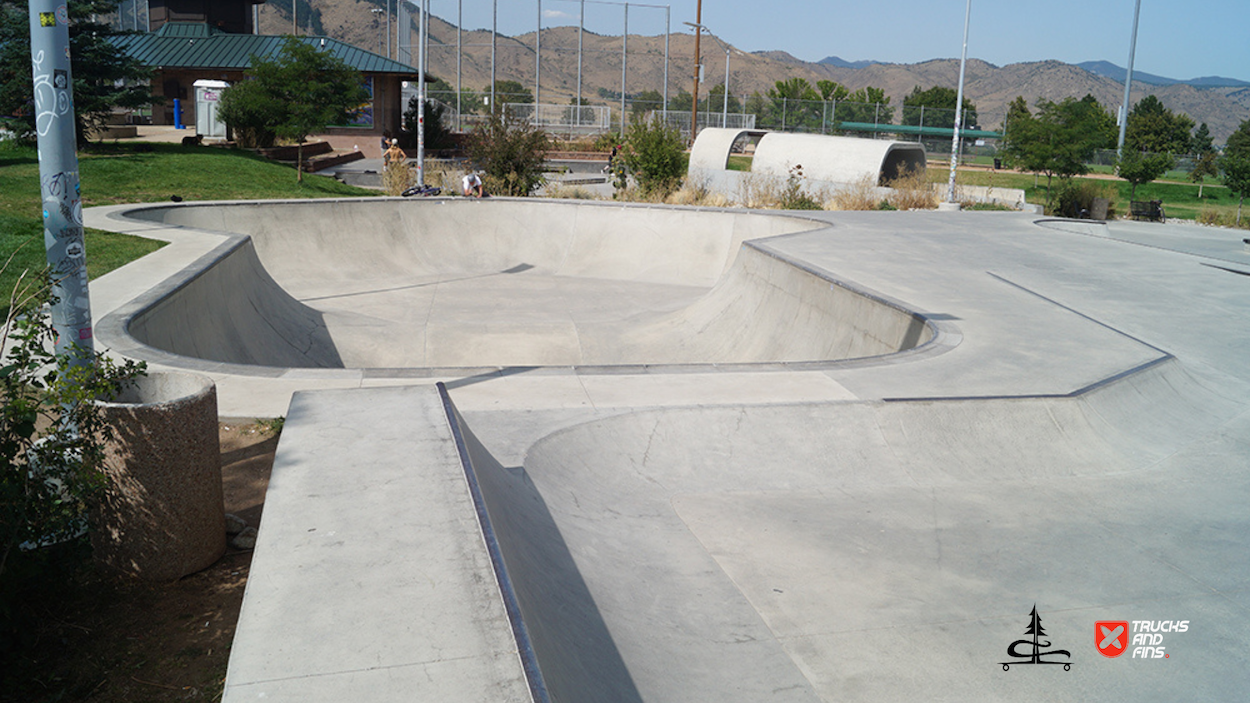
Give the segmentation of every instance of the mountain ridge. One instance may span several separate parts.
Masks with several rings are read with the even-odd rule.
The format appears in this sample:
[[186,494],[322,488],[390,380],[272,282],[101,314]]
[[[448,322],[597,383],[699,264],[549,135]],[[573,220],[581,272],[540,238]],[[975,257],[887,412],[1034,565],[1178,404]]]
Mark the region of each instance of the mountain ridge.
[[[853,91],[868,86],[881,88],[895,107],[916,87],[956,86],[960,69],[958,59],[937,59],[911,64],[841,61],[849,66],[801,60],[784,51],[745,52],[731,46],[729,84],[732,95],[764,94],[779,81],[797,77],[810,81],[833,80]],[[1092,95],[1114,114],[1123,97],[1123,82],[1078,66],[1054,60],[1026,62],[997,66],[978,59],[969,59],[964,94],[977,105],[981,127],[991,129],[1001,126],[1010,102],[1019,95],[1032,106],[1043,100],[1055,101]],[[1135,71],[1131,101],[1135,103],[1147,95],[1156,95],[1169,109],[1187,114],[1198,123],[1207,123],[1216,142],[1221,144],[1250,114],[1250,85],[1199,86],[1183,83],[1157,85],[1139,81]],[[542,29],[541,102],[567,104],[577,93],[577,27],[562,26]],[[382,0],[320,0],[320,24],[329,36],[378,53],[384,52],[383,24],[370,9],[381,6]],[[581,95],[593,104],[619,104],[596,97],[599,87],[617,93],[621,88],[621,37],[585,32]],[[626,93],[663,89],[665,35],[632,35],[628,35]],[[535,63],[535,31],[514,36],[496,35],[496,80],[514,80],[533,91]],[[479,91],[490,82],[491,31],[478,29],[462,32],[463,55],[460,67],[462,85]],[[457,73],[455,25],[431,14],[430,72],[455,86]],[[694,35],[674,32],[667,37],[669,46],[668,95],[692,91]],[[724,51],[705,36],[702,45],[704,73],[701,95],[724,80]],[[258,6],[262,34],[287,34],[291,28],[290,8],[267,3]],[[410,28],[411,44],[416,45],[415,22]]]

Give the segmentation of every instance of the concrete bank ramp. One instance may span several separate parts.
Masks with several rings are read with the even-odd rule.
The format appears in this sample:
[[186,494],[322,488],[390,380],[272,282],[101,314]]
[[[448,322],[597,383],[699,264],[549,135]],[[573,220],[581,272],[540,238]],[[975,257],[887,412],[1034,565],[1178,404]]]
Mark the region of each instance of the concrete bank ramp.
[[816,270],[799,266],[758,242],[772,236],[829,227],[823,223],[792,216],[671,208],[626,208],[610,204],[492,199],[486,201],[369,199],[365,200],[148,206],[134,208],[126,216],[170,225],[246,236],[190,268],[159,292],[127,323],[130,334],[143,343],[169,353],[231,363],[286,367],[371,368],[465,368],[815,362],[888,354],[922,345],[934,334],[921,317]]
[[[521,466],[503,466],[474,438],[468,443],[553,701],[726,701],[911,700],[925,690],[933,700],[1011,700],[1031,685],[1003,675],[997,663],[1025,626],[1033,599],[1052,604],[1043,617],[1075,655],[1073,670],[1045,680],[1045,700],[1089,700],[1109,686],[1125,696],[1184,698],[1193,689],[1218,699],[1237,690],[1196,660],[1227,659],[1217,635],[1185,641],[1185,667],[1101,667],[1086,639],[1095,619],[1146,619],[1156,612],[1199,612],[1212,597],[1205,583],[1238,581],[1241,565],[1200,558],[1227,539],[1181,507],[1210,500],[1221,517],[1244,526],[1250,513],[1236,502],[1250,495],[1245,479],[1218,479],[1238,450],[1220,437],[1222,426],[1246,422],[1246,384],[1211,372],[1196,373],[1164,358],[1132,376],[1073,396],[670,409],[619,414],[560,430],[533,444]],[[1178,456],[1190,451],[1211,456],[1211,472],[1188,470]],[[1155,525],[1165,525],[1176,539],[1139,541]],[[490,412],[468,417],[489,431]],[[1105,587],[1110,564],[1118,587]]]
[[224,703],[260,700],[295,703],[434,701],[458,702],[546,700],[528,649],[513,629],[521,620],[509,616],[509,600],[504,596],[454,434],[438,391],[429,386],[350,391],[298,392],[289,410],[266,498],[265,511],[232,649],[223,698]]

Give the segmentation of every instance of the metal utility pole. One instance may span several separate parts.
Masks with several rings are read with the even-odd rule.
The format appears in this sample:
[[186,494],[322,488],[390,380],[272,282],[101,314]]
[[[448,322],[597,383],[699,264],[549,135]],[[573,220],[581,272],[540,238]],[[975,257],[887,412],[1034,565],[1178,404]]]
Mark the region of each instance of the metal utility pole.
[[541,103],[540,96],[541,51],[542,9],[542,4],[541,0],[537,0],[537,26],[536,37],[535,68],[535,88],[534,97],[535,101],[534,114],[535,122],[537,125],[539,105]]
[[583,49],[583,42],[585,11],[585,0],[581,0],[580,5],[578,39],[577,70],[576,105],[574,112],[576,125],[581,125],[582,83]]
[[462,104],[461,100],[462,92],[462,52],[463,0],[458,0],[457,33],[457,52],[456,65],[457,69],[456,88],[457,124],[457,131],[461,131],[462,109]]
[[951,154],[950,170],[948,184],[947,202],[955,203],[955,185],[960,141],[962,106],[970,14],[971,0],[967,0],[964,29],[959,81],[958,85]]
[[669,76],[669,46],[671,30],[670,24],[671,6],[665,6],[665,39],[664,62],[663,89],[662,100],[663,98],[662,112],[665,116],[665,121],[667,125],[668,98]]
[[292,35],[298,35],[298,31],[297,14],[298,11],[297,0],[292,0],[292,16],[293,28]]
[[1141,1],[1136,0],[1127,70],[1121,113],[1117,146],[1117,158],[1122,157],[1122,152],[1126,139],[1127,124],[1130,100],[1130,92],[1134,67],[1135,52]]
[[425,132],[424,116],[426,101],[426,87],[425,83],[426,63],[426,45],[428,6],[429,0],[421,0],[420,15],[418,19],[418,54],[417,58],[418,70],[417,153],[416,157],[417,169],[417,186],[424,186]]
[[69,36],[68,32],[69,16],[63,0],[29,0],[29,17],[34,100],[46,259],[53,276],[52,294],[58,300],[51,310],[52,325],[56,333],[55,352],[75,366],[90,365],[93,355],[93,333],[82,219],[82,208],[76,147]]
[[497,108],[496,85],[496,48],[497,26],[497,0],[492,0],[492,26],[491,49],[490,81],[491,101],[492,112]]
[[694,58],[694,80],[693,95],[691,117],[691,141],[692,145],[697,133],[697,125],[698,95],[701,63],[700,54],[700,42],[702,26],[701,19],[701,10],[702,0],[698,0],[697,4],[696,19],[696,36]]

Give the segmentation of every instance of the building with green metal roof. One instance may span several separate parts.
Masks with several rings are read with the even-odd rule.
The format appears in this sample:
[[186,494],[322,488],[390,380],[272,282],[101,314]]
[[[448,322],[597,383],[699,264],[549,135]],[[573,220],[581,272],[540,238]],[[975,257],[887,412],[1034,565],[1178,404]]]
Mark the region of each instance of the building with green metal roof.
[[[217,80],[233,83],[243,79],[253,57],[268,58],[275,57],[288,37],[225,32],[204,22],[165,22],[155,32],[115,36],[110,39],[128,54],[155,70],[153,93],[165,97],[165,102],[153,107],[152,124],[174,125],[174,99],[178,100],[184,124],[195,125],[194,84],[196,80]],[[359,135],[398,134],[402,123],[402,85],[405,80],[417,80],[418,73],[416,68],[364,50],[330,37],[305,36],[296,39],[318,46],[360,71],[372,96],[370,103],[363,105],[354,123],[330,128],[333,133]]]

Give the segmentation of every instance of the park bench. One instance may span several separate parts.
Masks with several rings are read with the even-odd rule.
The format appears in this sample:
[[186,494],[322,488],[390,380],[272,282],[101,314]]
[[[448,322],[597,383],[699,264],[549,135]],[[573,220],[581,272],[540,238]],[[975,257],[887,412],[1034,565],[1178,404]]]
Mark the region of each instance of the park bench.
[[1151,221],[1165,222],[1166,220],[1162,202],[1157,200],[1151,201],[1130,201],[1130,207],[1131,217],[1135,220],[1145,219]]

